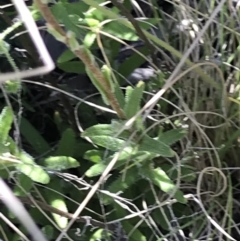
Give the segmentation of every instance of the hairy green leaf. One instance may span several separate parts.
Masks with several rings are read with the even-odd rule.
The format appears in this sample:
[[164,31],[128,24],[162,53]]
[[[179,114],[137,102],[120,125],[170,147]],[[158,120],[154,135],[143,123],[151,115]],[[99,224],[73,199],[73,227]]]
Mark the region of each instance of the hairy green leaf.
[[141,141],[140,142],[139,147],[139,151],[146,151],[152,153],[158,154],[165,157],[173,157],[174,155],[174,151],[167,145],[163,142],[158,140],[156,140],[146,135],[145,135]]
[[116,138],[108,136],[104,136],[100,135],[102,136],[92,136],[91,139],[96,145],[100,146],[112,151],[118,151],[124,147],[127,141]]
[[50,169],[55,170],[59,170],[57,171],[64,170],[71,168],[75,168],[80,166],[80,163],[75,159],[71,157],[65,156],[52,156],[54,157],[49,157],[44,160],[44,166]]
[[[115,136],[118,130],[113,128],[113,126],[112,125],[104,124],[100,124],[91,127],[84,131],[81,136],[84,137],[90,137],[91,139],[95,144],[105,148],[109,150],[116,151],[120,150],[124,145],[125,144],[125,140],[123,140],[117,137],[113,137]],[[125,139],[125,138],[130,135],[126,132],[125,132],[121,134],[121,138]],[[129,145],[131,144],[130,142]]]
[[8,137],[9,133],[10,130],[13,122],[13,112],[11,108],[9,107],[5,107],[2,111],[0,115],[0,143],[5,144],[6,141]]
[[159,141],[161,141],[167,145],[169,145],[169,146],[175,143],[180,140],[185,136],[186,136],[187,132],[187,130],[182,128],[177,128],[179,129],[173,129],[169,131],[161,133],[158,138]]
[[145,86],[144,82],[139,82],[137,86],[130,92],[132,93],[128,93],[128,98],[126,98],[126,103],[124,109],[125,114],[128,119],[129,119],[135,115],[140,109],[140,104],[143,94]]
[[32,180],[40,183],[45,184],[49,183],[50,179],[50,178],[46,171],[41,167],[35,164],[34,160],[26,153],[25,152],[21,152],[19,156],[19,157],[23,163],[22,164],[18,164],[16,167],[19,171],[23,173],[27,176]]
[[121,108],[123,109],[125,105],[125,102],[124,95],[118,83],[114,83],[114,94]]
[[[117,121],[113,120],[111,124],[98,124],[88,128],[82,133],[82,137],[91,137],[89,138],[96,136],[112,136],[116,135],[119,131],[125,124],[126,121]],[[124,132],[120,134],[119,138],[121,138],[125,140],[130,136],[129,132],[125,131]]]
[[107,165],[105,163],[101,162],[99,163],[98,163],[90,167],[85,173],[86,176],[88,177],[92,177],[96,176],[101,175],[104,170],[106,169]]
[[174,191],[174,198],[175,198],[181,203],[186,203],[187,200],[184,197],[182,191],[179,190],[176,186],[171,180],[165,172],[160,168],[156,168],[154,169],[150,167],[146,167],[141,169],[142,175],[146,178],[150,180],[164,192],[170,194],[172,194]]

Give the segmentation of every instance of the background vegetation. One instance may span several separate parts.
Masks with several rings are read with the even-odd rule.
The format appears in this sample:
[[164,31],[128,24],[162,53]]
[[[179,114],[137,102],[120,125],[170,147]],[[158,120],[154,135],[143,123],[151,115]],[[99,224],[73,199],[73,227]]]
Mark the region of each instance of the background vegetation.
[[[24,206],[47,240],[131,240],[135,241],[186,240],[240,240],[239,221],[239,155],[240,113],[239,80],[239,20],[238,1],[195,0],[191,1],[121,1],[85,0],[72,3],[62,0],[46,5],[37,0],[27,4],[36,21],[44,19],[50,24],[40,26],[68,46],[56,62],[56,69],[47,75],[18,80],[11,79],[1,84],[0,145],[0,176],[11,189],[13,194]],[[0,59],[1,73],[22,71],[40,66],[41,60],[21,21],[14,19],[17,15],[14,5],[7,1],[2,1],[0,18],[1,42],[1,54]],[[0,190],[0,238],[5,241],[30,240],[41,240],[26,231],[26,224],[17,218],[13,210],[5,207],[3,200],[9,200]],[[141,76],[134,81],[129,77],[137,68],[154,73],[148,78]],[[124,47],[130,48],[130,53],[125,55]],[[16,204],[9,201],[10,206]]]

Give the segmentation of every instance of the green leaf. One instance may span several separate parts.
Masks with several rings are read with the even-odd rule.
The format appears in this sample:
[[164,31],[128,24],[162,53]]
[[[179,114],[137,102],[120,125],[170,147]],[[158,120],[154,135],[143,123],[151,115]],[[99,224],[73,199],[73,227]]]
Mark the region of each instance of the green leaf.
[[80,2],[70,3],[64,3],[64,5],[66,8],[68,12],[69,17],[70,16],[74,14],[74,15],[78,15],[83,18],[85,17],[84,13],[89,9],[89,5],[83,2],[84,1],[78,1]]
[[124,109],[125,114],[128,119],[129,119],[135,115],[140,109],[140,104],[143,94],[145,86],[144,82],[140,81],[137,86],[130,92],[132,93],[128,93],[128,98],[126,98],[126,103]]
[[[127,147],[126,146],[121,152],[115,165],[112,170],[117,169],[121,169],[119,168],[126,164],[127,160],[129,163],[129,165],[138,165],[136,166],[142,165],[145,161],[150,159],[151,157],[152,156],[148,153],[144,152],[137,152],[133,149],[135,148]],[[104,160],[90,167],[85,174],[89,177],[92,177],[100,175],[105,170],[108,165],[112,160],[115,156],[117,154],[115,154],[106,158],[106,160]]]
[[7,93],[12,94],[16,94],[20,91],[21,87],[21,81],[13,80],[9,80],[4,83],[4,87]]
[[5,153],[9,153],[9,146],[6,144],[4,144],[0,143],[0,155],[3,155]]
[[69,50],[64,51],[60,56],[57,61],[57,62],[59,65],[69,61],[77,57],[75,55],[71,50],[67,49]]
[[108,91],[114,91],[114,84],[112,78],[112,69],[110,69],[107,65],[103,65],[101,69],[101,71],[103,75],[105,78],[105,79],[108,83],[111,88],[112,89]]
[[44,171],[42,167],[36,165],[34,161],[27,153],[21,152],[19,156],[19,157],[23,162],[22,164],[18,164],[16,167],[19,171],[23,173],[27,176],[32,180],[43,184],[48,184],[50,180],[50,178],[48,174]]
[[156,140],[146,135],[144,135],[143,139],[140,141],[138,150],[141,151],[146,151],[152,153],[158,154],[164,157],[173,157],[174,155],[174,151],[167,145],[163,142],[158,140]]
[[[124,22],[124,21],[130,23],[129,21],[125,19],[121,19],[121,21],[112,21],[104,25],[103,30],[104,31],[118,38],[123,39],[129,41],[137,41],[139,38],[135,31],[136,30],[131,29],[121,23]],[[151,19],[146,19],[143,21],[138,21],[138,23],[141,29],[143,29],[147,30],[153,27],[154,24],[159,23],[159,19],[153,18]]]
[[96,33],[92,32],[88,32],[86,36],[85,37],[83,42],[86,47],[89,48],[93,45],[96,39]]
[[[61,193],[64,193],[62,189],[61,185],[59,185],[59,180],[55,178],[53,178],[50,183],[49,185],[49,189],[47,190],[46,188],[45,192],[46,198],[51,206],[54,208],[58,209],[66,213],[68,213],[68,209],[64,198],[62,194],[61,196]],[[68,224],[68,220],[67,218],[57,214],[54,213],[52,214],[58,226],[62,229],[66,228],[67,224]],[[52,191],[50,190],[54,190],[54,192]]]
[[94,163],[100,163],[98,162],[102,161],[103,151],[95,150],[89,150],[86,152],[85,153],[83,158],[90,161]]
[[127,86],[125,96],[125,102],[127,103],[129,100],[133,91],[134,90],[132,86]]
[[101,175],[106,168],[108,166],[105,163],[101,162],[98,163],[90,167],[85,173],[86,176],[88,177],[92,177],[96,176]]
[[[112,123],[110,124],[99,124],[91,127],[87,129],[83,132],[81,136],[84,137],[89,137],[91,138],[95,136],[113,136],[117,135],[119,130],[123,127],[125,122],[112,121]],[[127,131],[123,131],[118,137],[119,138],[126,140],[129,138],[130,134],[131,133]]]
[[89,137],[103,135],[107,135],[111,136],[115,134],[115,132],[112,127],[111,125],[107,124],[99,124],[88,128],[83,132],[81,136],[84,137]]
[[9,107],[5,107],[2,111],[0,115],[0,143],[5,144],[6,141],[8,137],[9,133],[10,130],[13,122],[13,112],[11,108]]
[[15,142],[14,141],[10,136],[8,136],[7,141],[8,144],[7,147],[11,155],[16,156],[20,155],[19,154],[19,149]]
[[175,198],[181,203],[186,203],[187,201],[184,197],[182,191],[178,190],[176,186],[167,175],[161,168],[151,169],[153,168],[145,167],[147,168],[142,168],[141,171],[146,178],[149,179],[164,192],[170,194],[172,194],[173,190],[175,192],[174,197]]
[[[121,224],[123,228],[126,232],[128,234],[132,233],[131,234],[131,236],[128,236],[129,240],[134,241],[147,241],[147,240],[143,233],[141,233],[138,229],[134,228],[134,225],[129,222],[131,221],[127,220],[123,220],[121,223]],[[127,211],[122,207],[116,203],[114,201],[113,205],[115,213],[116,219],[120,219],[126,216],[127,215]]]
[[[134,52],[132,56],[127,59],[119,66],[118,71],[122,76],[129,76],[133,71],[133,70],[137,68],[147,60],[143,58],[143,57],[139,55],[139,53]],[[138,51],[144,55],[142,56],[148,56],[150,52],[148,48],[145,46],[141,48]],[[125,81],[124,82],[125,84]]]
[[41,230],[48,240],[50,240],[54,239],[54,227],[51,225],[48,225],[44,226]]
[[51,148],[46,141],[35,127],[26,119],[22,117],[21,120],[20,127],[20,131],[21,133],[28,142],[34,149],[37,153],[41,155],[44,153],[48,152]]
[[[105,89],[101,84],[95,77],[91,71],[86,67],[86,72],[88,75],[88,76],[91,80],[91,81],[98,90],[101,95],[103,102],[107,105],[109,105],[109,101],[107,97]],[[111,91],[111,89],[108,90]]]
[[67,30],[70,31],[74,32],[76,35],[80,37],[80,28],[75,25],[71,18],[70,18],[66,7],[69,7],[60,2],[58,2],[52,6],[51,9],[52,12],[58,21],[58,22],[63,23]]
[[118,83],[115,83],[114,86],[114,94],[121,108],[124,109],[125,104],[125,100],[123,92],[120,87]]
[[55,156],[53,157],[49,157],[44,160],[44,166],[50,169],[55,170],[59,170],[57,171],[64,170],[72,168],[75,168],[80,166],[80,163],[75,159],[71,157],[65,156]]
[[157,139],[160,141],[161,141],[167,145],[169,145],[169,146],[175,143],[180,140],[185,136],[186,136],[187,132],[187,130],[182,128],[177,128],[179,129],[173,129],[169,131],[162,133],[161,133]]
[[0,160],[0,170],[4,170],[2,171],[7,170],[9,170],[9,168],[14,167],[17,165],[18,165],[18,163],[12,162],[7,159],[3,157],[1,157]]
[[55,156],[72,156],[74,155],[75,139],[75,134],[73,130],[69,128],[63,132],[62,137],[60,141],[57,149],[55,153]]
[[70,61],[68,62],[59,63],[58,62],[57,67],[60,69],[68,73],[77,73],[77,74],[81,73],[85,73],[85,67],[83,63],[84,62],[78,61]]
[[97,231],[95,231],[92,235],[90,239],[90,241],[96,241],[104,239],[106,239],[106,235],[107,237],[111,237],[110,232],[106,232],[106,230],[104,229],[97,229]]
[[102,136],[92,136],[91,139],[96,145],[100,146],[112,151],[119,151],[125,144],[126,142],[127,141],[116,138],[108,136],[104,136],[100,135]]
[[[136,167],[134,167],[126,171],[126,174],[124,180],[121,175],[120,177],[119,175],[118,179],[111,183],[111,184],[107,189],[110,193],[114,193],[116,194],[119,192],[123,193],[123,192],[137,182],[141,177],[138,173],[138,168]],[[112,197],[107,195],[103,195],[103,203],[104,205],[108,205],[113,199]]]
[[148,18],[143,20],[137,19],[138,23],[138,25],[139,25],[141,29],[147,30],[154,27],[155,27],[156,30],[156,27],[155,26],[160,23],[160,19],[158,18]]
[[[81,135],[83,137],[89,137],[95,144],[105,148],[109,150],[116,151],[120,150],[125,144],[126,140],[130,135],[131,134],[127,131],[122,132],[118,137],[114,137],[117,133],[120,130],[116,128],[116,122],[115,125],[101,124],[93,126],[84,131]],[[131,145],[131,141],[130,143],[127,145]]]
[[[190,182],[196,180],[196,174],[193,167],[188,165],[182,165],[181,168],[181,181]],[[178,170],[174,167],[171,165],[167,163],[163,163],[162,165],[161,163],[161,168],[167,173],[168,173],[171,178],[171,179],[176,180],[178,177]]]
[[30,191],[30,190],[32,187],[33,183],[31,179],[29,177],[22,173],[21,172],[18,176],[18,183],[19,185],[14,187],[14,194],[17,196],[27,196],[27,195]]
[[[86,18],[91,18],[99,21],[100,22],[106,19],[105,15],[100,11],[97,9],[92,8],[85,14]],[[98,2],[98,4],[105,2],[103,1],[98,1],[100,0],[96,1]]]
[[98,27],[100,23],[97,19],[94,18],[90,18],[88,17],[84,19],[84,23],[85,23],[91,28]]
[[137,229],[136,230],[135,225],[131,224],[128,220],[124,220],[122,223],[122,225],[124,229],[126,232],[127,233],[131,233],[131,237],[130,235],[129,240],[134,241],[147,241],[147,239],[145,235]]
[[112,21],[104,25],[103,30],[103,31],[108,33],[118,38],[129,41],[135,41],[139,40],[138,34],[137,36],[135,32],[135,31],[127,27],[120,23],[122,20],[120,22],[118,21]]
[[[167,208],[163,206],[163,207],[154,210],[151,215],[154,221],[164,229],[168,231],[171,231],[169,226],[169,219],[170,221],[172,217],[171,216],[168,209]],[[159,239],[158,241],[160,241]]]

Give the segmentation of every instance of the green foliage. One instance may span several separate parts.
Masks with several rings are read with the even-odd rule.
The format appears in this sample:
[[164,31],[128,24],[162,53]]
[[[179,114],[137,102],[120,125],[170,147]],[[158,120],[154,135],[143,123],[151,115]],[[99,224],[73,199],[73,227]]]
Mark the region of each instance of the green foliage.
[[[123,191],[132,185],[143,176],[150,180],[164,192],[169,194],[173,191],[177,191],[174,196],[179,202],[184,203],[186,202],[182,192],[176,187],[166,173],[162,169],[158,168],[154,169],[149,165],[149,161],[152,161],[154,157],[162,156],[163,157],[171,157],[175,155],[168,144],[172,144],[184,136],[187,133],[181,129],[177,129],[173,131],[164,133],[160,137],[163,141],[157,140],[146,135],[145,134],[139,143],[131,141],[122,151],[114,168],[121,168],[126,162],[130,166],[137,166],[140,172],[139,174],[135,167],[130,169],[130,174],[124,181],[120,177],[114,182],[109,190],[116,194],[119,190]],[[107,125],[97,125],[89,128],[81,135],[84,137],[90,137],[93,142],[98,145],[114,152],[122,149],[130,134],[126,131],[117,137],[113,137],[120,130],[115,127],[121,123],[115,122],[113,124]],[[92,166],[86,173],[87,177],[92,177],[101,174],[114,157],[114,154]],[[165,142],[164,136],[166,136],[166,144]],[[175,138],[174,133],[176,134],[176,140]],[[102,158],[98,157],[99,161]]]

